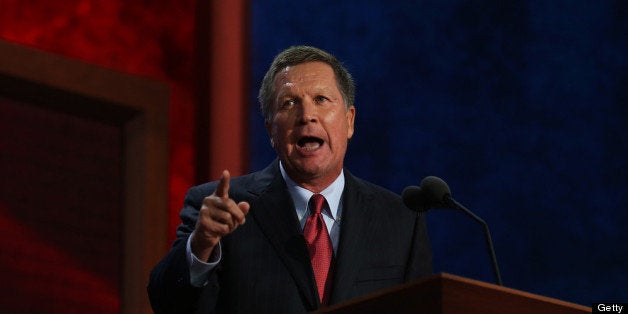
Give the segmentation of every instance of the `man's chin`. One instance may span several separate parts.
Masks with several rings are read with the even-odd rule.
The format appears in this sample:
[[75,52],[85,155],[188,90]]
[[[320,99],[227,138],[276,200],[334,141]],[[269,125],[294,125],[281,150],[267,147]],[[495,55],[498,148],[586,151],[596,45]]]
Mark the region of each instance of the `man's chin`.
[[283,163],[286,170],[291,176],[291,177],[295,176],[299,178],[305,179],[310,178],[314,178],[320,175],[324,168],[322,168],[320,163],[315,162],[312,160],[291,160],[287,163]]
[[304,179],[309,178],[314,178],[320,175],[321,171],[321,169],[318,165],[302,164],[298,164],[292,169],[293,171],[292,172],[297,176]]

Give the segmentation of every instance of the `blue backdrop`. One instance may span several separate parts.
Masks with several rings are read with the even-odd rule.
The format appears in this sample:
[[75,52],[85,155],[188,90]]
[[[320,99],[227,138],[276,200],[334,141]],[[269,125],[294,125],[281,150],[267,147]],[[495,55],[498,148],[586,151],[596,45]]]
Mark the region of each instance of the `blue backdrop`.
[[[251,1],[251,169],[261,169],[274,158],[255,99],[259,84],[274,55],[290,45],[305,44],[317,46],[334,54],[352,71],[357,83],[357,110],[356,133],[350,145],[345,167],[355,174],[399,193],[408,185],[416,185],[427,175],[437,175],[448,182],[455,198],[487,221],[491,230],[505,286],[587,305],[596,302],[628,302],[628,230],[628,172],[624,172],[627,164],[628,98],[628,1],[467,1],[459,0],[437,1]],[[481,227],[458,211],[432,210],[427,214],[436,272],[442,271],[490,282],[494,281]]]

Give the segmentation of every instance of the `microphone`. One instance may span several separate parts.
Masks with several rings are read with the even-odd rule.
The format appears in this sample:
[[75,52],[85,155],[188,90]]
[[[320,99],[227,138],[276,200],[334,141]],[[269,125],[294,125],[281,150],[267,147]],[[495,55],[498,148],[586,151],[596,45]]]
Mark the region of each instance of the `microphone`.
[[487,223],[464,206],[452,198],[450,189],[446,182],[439,178],[434,176],[428,176],[421,181],[420,186],[410,186],[404,189],[402,193],[403,202],[409,208],[420,212],[424,212],[432,208],[444,208],[460,210],[482,225],[483,227],[487,245],[491,259],[493,270],[497,284],[503,286],[502,280],[500,274],[495,252]]
[[416,211],[424,212],[430,209],[430,207],[424,198],[424,193],[420,186],[408,186],[403,190],[402,194],[402,198],[405,205],[409,208]]

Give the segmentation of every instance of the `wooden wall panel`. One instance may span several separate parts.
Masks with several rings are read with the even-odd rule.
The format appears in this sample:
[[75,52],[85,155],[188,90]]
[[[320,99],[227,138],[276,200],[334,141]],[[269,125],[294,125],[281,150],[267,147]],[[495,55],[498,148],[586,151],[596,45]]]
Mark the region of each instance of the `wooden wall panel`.
[[[0,230],[0,268],[4,274],[0,287],[1,311],[7,313],[119,313],[122,269],[122,233],[123,185],[122,132],[121,127],[0,97],[0,158],[0,219],[2,226]],[[32,301],[36,295],[37,303]]]

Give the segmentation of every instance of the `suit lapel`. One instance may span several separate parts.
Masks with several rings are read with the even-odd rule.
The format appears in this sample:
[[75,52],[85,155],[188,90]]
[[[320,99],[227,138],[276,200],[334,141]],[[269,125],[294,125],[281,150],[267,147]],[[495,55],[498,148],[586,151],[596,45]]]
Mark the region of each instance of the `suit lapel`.
[[315,309],[318,302],[315,283],[306,245],[296,214],[293,203],[287,190],[285,182],[281,176],[276,162],[271,169],[273,177],[270,184],[251,205],[251,214],[257,222],[260,228],[269,240],[292,276],[304,300],[309,303],[308,308]]
[[369,224],[374,223],[370,217],[369,211],[373,208],[370,204],[370,196],[363,193],[357,186],[359,184],[353,176],[345,170],[346,177],[345,178],[346,182],[345,189],[343,193],[343,211],[341,221],[341,233],[337,257],[335,266],[333,287],[331,299],[331,304],[337,303],[348,299],[360,267],[364,258],[364,254],[370,254],[368,241],[365,236],[372,228]]

